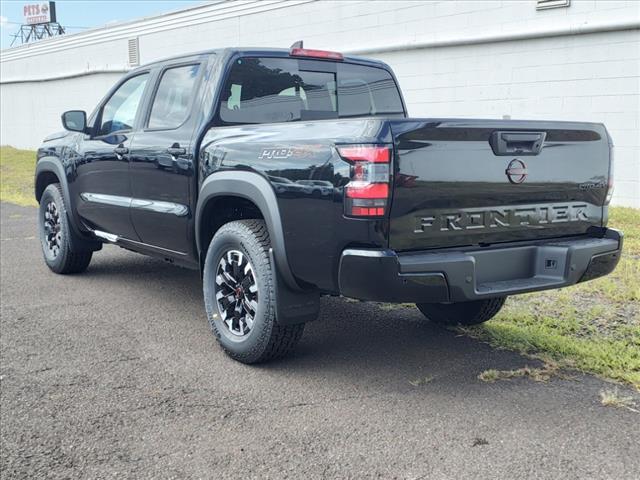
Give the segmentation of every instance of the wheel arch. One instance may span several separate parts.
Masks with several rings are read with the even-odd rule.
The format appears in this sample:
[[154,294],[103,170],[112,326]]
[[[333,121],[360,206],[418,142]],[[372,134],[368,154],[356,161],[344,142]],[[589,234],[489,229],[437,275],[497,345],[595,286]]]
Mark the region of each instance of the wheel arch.
[[36,200],[39,202],[46,187],[53,183],[59,183],[64,193],[63,199],[68,212],[70,209],[69,193],[67,179],[62,166],[59,162],[54,159],[48,158],[43,158],[38,161],[36,166],[34,186]]
[[86,250],[96,251],[101,249],[103,243],[88,238],[81,232],[76,223],[67,178],[63,167],[59,160],[52,158],[43,157],[37,161],[34,183],[34,193],[38,204],[46,188],[51,184],[58,183],[62,191],[62,198],[67,214],[67,219],[71,227],[71,247],[73,251]]
[[274,260],[278,273],[289,287],[295,290],[302,290],[295,278],[289,266],[285,248],[284,235],[280,213],[276,196],[270,182],[258,173],[245,171],[222,171],[215,172],[206,178],[201,187],[195,213],[195,237],[198,256],[201,264],[210,240],[215,232],[206,230],[210,227],[213,205],[222,199],[237,199],[255,207],[266,224],[269,233]]

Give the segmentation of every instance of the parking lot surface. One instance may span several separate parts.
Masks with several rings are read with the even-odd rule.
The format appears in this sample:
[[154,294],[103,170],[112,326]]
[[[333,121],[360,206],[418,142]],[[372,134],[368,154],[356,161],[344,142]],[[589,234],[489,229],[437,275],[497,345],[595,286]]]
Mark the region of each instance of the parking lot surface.
[[[570,378],[553,378],[545,384],[525,379],[486,383],[476,377],[486,369],[514,369],[537,362],[430,325],[415,308],[385,309],[378,305],[333,298],[323,300],[320,319],[308,326],[294,356],[261,366],[246,366],[228,359],[218,347],[205,319],[199,274],[110,246],[97,253],[85,275],[55,276],[43,264],[36,234],[36,209],[2,204],[1,213],[0,437],[2,478],[527,478],[637,478],[640,471],[640,414],[600,405],[599,391],[613,386],[594,377],[569,371]],[[638,395],[622,386],[625,395]]]

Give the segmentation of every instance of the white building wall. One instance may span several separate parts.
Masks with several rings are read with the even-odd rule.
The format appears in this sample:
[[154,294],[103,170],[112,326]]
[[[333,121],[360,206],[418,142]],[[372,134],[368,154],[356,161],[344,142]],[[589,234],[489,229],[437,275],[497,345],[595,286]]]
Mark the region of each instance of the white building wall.
[[[74,107],[90,110],[127,66],[127,39],[138,36],[142,63],[171,55],[226,46],[255,46],[286,47],[303,38],[306,46],[368,55],[386,61],[394,68],[412,116],[494,118],[574,120],[604,122],[616,144],[615,203],[640,207],[640,1],[572,0],[571,7],[537,11],[535,0],[473,1],[329,1],[235,0],[212,4],[3,51],[1,60],[0,101],[2,108],[0,143],[34,149],[44,135],[60,129],[59,114]],[[113,71],[60,80],[31,81],[91,71]]]
[[52,133],[62,130],[60,117],[62,112],[73,109],[78,109],[90,112],[95,108],[97,102],[116,82],[123,75],[119,73],[106,73],[98,75],[85,76],[74,78],[24,84],[11,84],[1,85],[0,94],[0,101],[2,108],[1,121],[0,144],[32,149],[36,148],[44,137]]

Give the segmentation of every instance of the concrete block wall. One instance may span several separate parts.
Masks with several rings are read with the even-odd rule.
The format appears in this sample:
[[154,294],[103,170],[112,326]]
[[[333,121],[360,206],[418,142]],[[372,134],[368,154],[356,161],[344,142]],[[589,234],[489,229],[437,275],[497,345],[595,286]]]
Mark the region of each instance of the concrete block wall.
[[[614,203],[640,208],[640,2],[633,0],[572,0],[570,7],[538,11],[535,0],[455,1],[390,1],[235,0],[218,2],[160,16],[108,27],[3,51],[0,61],[0,92],[2,108],[0,143],[33,149],[46,134],[59,130],[59,114],[68,108],[91,108],[127,66],[127,39],[138,36],[142,63],[175,54],[228,46],[254,46],[287,47],[300,38],[310,47],[357,53],[383,59],[396,70],[411,116],[494,118],[577,120],[604,122],[616,144],[616,171]],[[90,71],[105,72],[65,80],[31,81]]]

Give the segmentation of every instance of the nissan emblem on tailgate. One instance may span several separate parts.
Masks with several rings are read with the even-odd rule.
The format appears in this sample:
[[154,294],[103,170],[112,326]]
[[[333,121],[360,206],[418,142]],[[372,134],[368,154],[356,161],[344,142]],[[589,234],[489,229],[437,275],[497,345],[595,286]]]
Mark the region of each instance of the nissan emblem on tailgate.
[[516,158],[509,163],[505,172],[509,180],[513,184],[519,184],[524,182],[527,176],[527,168],[525,164],[522,160]]

